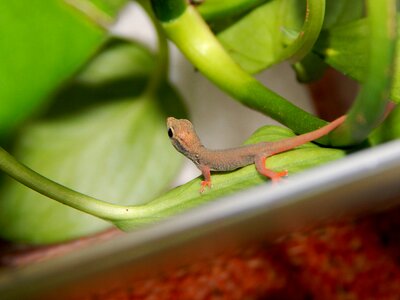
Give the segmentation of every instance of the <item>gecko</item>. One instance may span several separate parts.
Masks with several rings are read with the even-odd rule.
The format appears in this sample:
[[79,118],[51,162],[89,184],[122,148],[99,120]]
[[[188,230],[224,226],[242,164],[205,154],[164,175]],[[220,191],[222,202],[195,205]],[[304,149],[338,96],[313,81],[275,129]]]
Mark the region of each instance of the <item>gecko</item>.
[[265,163],[267,158],[273,155],[290,150],[306,143],[317,139],[327,134],[337,127],[345,121],[346,116],[344,115],[322,127],[313,131],[300,135],[273,142],[263,142],[222,150],[212,150],[205,147],[201,142],[191,122],[185,119],[178,119],[171,117],[167,117],[167,125],[168,135],[173,146],[181,153],[193,162],[201,172],[204,178],[201,184],[200,194],[207,187],[211,188],[211,171],[231,171],[251,164],[255,164],[256,170],[261,174],[269,178],[274,182],[278,182],[282,177],[288,174],[287,170],[276,172],[266,168]]

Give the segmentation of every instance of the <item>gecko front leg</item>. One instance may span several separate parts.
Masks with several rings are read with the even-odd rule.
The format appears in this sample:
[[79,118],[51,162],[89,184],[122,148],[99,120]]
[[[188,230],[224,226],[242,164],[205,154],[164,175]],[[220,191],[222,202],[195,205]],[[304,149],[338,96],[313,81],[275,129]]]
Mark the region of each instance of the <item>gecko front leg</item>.
[[212,185],[211,180],[210,168],[207,166],[202,165],[198,165],[198,167],[202,173],[204,179],[201,183],[200,193],[203,193],[206,187],[207,187],[211,188]]
[[263,156],[256,156],[255,159],[255,163],[256,169],[260,174],[265,176],[271,179],[274,184],[282,179],[280,178],[288,175],[288,171],[286,170],[280,172],[276,172],[266,168],[265,164],[266,160],[267,157]]

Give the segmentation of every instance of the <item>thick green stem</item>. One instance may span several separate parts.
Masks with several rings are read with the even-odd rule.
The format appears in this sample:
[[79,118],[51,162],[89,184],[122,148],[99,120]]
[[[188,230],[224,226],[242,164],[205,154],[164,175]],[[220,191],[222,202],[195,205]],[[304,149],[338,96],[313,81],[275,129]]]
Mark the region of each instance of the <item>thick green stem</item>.
[[[290,128],[297,133],[309,132],[326,124],[327,123],[297,107],[279,95],[268,89],[238,66],[228,54],[210,30],[204,21],[193,7],[188,6],[184,12],[178,18],[162,24],[167,35],[181,50],[184,54],[193,64],[197,68],[209,79],[223,90],[245,105],[268,115]],[[327,139],[323,139],[319,141],[327,143]]]
[[57,201],[92,215],[108,220],[115,220],[128,217],[131,218],[140,217],[143,213],[144,209],[140,207],[126,207],[112,204],[98,200],[70,189],[51,180],[37,173],[36,172],[20,163],[12,156],[2,148],[0,146],[0,170],[4,171],[7,174],[21,183],[44,195]]
[[155,0],[151,0],[152,7],[155,14],[160,21],[165,22],[176,19],[177,18],[183,13],[187,5],[186,0],[161,1]]
[[388,104],[392,73],[394,65],[394,61],[396,34],[396,0],[367,0],[369,31],[369,54],[368,69],[363,86],[352,107],[349,112],[345,123],[337,129],[331,135],[332,143],[337,146],[346,146],[359,143],[366,139],[367,137],[382,119]]

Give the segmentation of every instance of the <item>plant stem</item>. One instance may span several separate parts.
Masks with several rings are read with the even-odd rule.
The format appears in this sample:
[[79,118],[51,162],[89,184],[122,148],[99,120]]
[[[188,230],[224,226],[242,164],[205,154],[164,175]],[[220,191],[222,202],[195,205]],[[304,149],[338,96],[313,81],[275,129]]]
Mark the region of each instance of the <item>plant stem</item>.
[[383,118],[388,103],[394,62],[396,35],[396,0],[367,0],[369,32],[369,54],[368,69],[363,86],[348,114],[345,123],[335,130],[331,135],[332,142],[336,146],[346,146],[359,143],[366,139],[367,137]]
[[20,163],[12,156],[2,148],[0,146],[0,169],[13,178],[30,188],[42,194],[59,202],[100,218],[108,220],[116,220],[128,215],[132,218],[141,216],[144,210],[140,206],[136,207],[126,207],[112,204],[98,200],[70,189],[51,180],[37,173],[31,169]]
[[282,54],[278,62],[284,61],[289,58],[294,62],[298,61],[305,57],[311,50],[318,38],[320,34],[324,20],[325,10],[325,0],[307,0],[307,3],[305,19],[302,29],[295,41],[287,48],[285,50]]
[[[265,87],[259,82],[238,66],[228,54],[210,30],[204,21],[193,7],[188,6],[184,12],[177,18],[168,22],[162,22],[163,27],[167,35],[180,49],[189,60],[209,79],[223,90],[245,105],[266,114],[285,125],[297,133],[305,133],[316,129],[327,123],[297,107],[279,95]],[[328,143],[327,138],[318,141],[322,143]]]

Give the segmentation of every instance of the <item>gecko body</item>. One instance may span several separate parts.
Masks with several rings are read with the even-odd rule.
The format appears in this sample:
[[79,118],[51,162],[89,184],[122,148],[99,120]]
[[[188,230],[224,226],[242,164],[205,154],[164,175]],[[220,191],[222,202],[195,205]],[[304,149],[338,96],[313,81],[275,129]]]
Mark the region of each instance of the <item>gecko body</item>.
[[257,171],[275,182],[280,180],[280,178],[287,175],[287,171],[276,172],[266,168],[265,165],[266,158],[275,154],[287,151],[306,143],[317,139],[327,134],[345,121],[345,115],[324,126],[311,132],[278,141],[270,142],[262,142],[254,144],[242,146],[235,148],[220,150],[212,150],[205,147],[201,142],[191,122],[185,119],[176,119],[170,116],[167,120],[168,135],[174,147],[181,153],[191,160],[201,170],[204,180],[201,184],[201,193],[206,186],[211,187],[211,178],[210,171],[231,171],[251,164],[255,164]]

